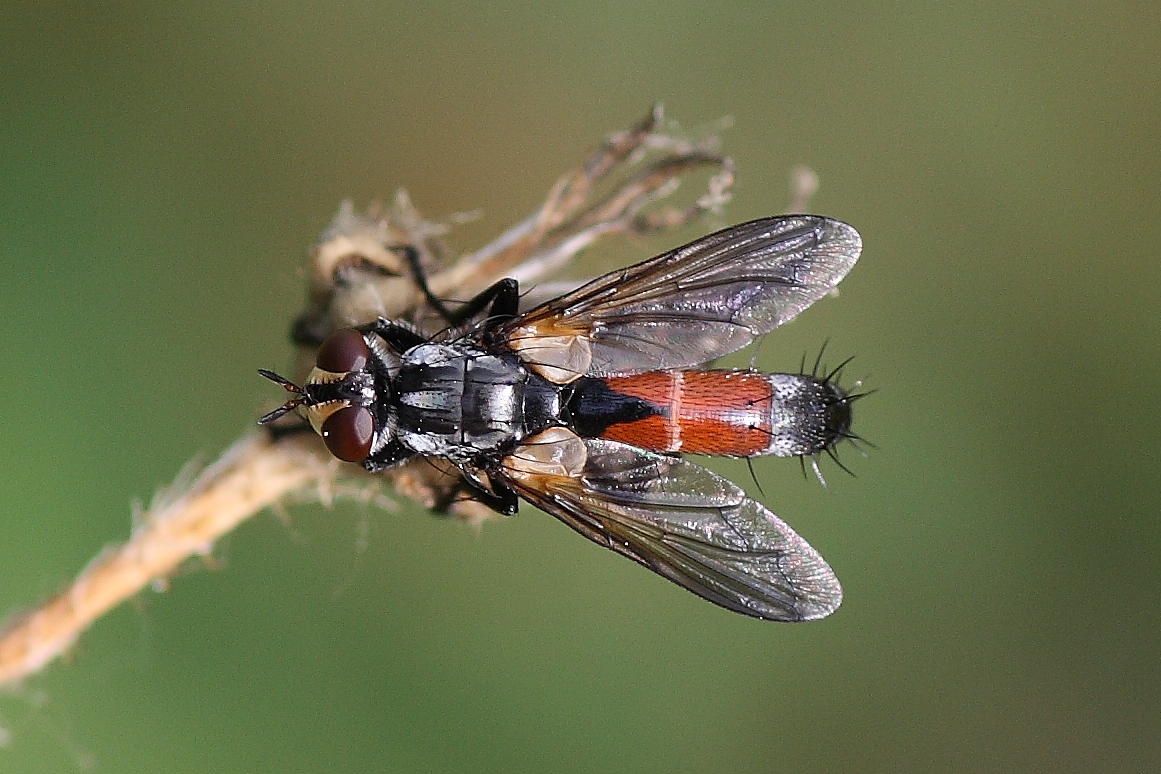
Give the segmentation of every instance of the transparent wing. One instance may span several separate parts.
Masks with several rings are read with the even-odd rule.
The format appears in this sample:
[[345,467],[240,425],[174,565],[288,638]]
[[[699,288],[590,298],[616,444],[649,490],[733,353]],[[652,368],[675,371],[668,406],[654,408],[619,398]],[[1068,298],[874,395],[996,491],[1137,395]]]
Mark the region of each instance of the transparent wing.
[[566,295],[536,307],[500,328],[504,338],[526,361],[543,366],[548,377],[561,383],[584,373],[603,375],[695,366],[741,348],[755,338],[787,322],[832,290],[854,265],[861,251],[861,240],[854,228],[840,221],[810,214],[766,218],[730,227],[623,270],[607,274]]
[[553,474],[536,461],[570,456],[546,445],[516,449],[499,471],[500,477],[521,496],[595,542],[628,557],[706,599],[734,611],[759,618],[782,621],[802,621],[826,617],[838,607],[842,598],[841,586],[828,564],[810,545],[763,505],[747,497],[738,486],[696,464],[615,442],[598,439],[579,440],[574,435],[569,442],[585,446],[577,457],[584,464],[569,474]]

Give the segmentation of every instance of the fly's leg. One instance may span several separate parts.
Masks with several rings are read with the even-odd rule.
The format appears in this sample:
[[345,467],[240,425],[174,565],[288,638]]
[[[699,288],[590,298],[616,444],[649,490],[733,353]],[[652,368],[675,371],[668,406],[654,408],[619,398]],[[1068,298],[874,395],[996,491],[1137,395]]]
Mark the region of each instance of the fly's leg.
[[[501,515],[510,516],[518,512],[519,498],[513,490],[503,486],[495,487],[495,491],[489,491],[470,479],[465,478],[460,490],[468,493],[470,500],[478,502]],[[446,510],[451,504],[457,500],[453,491],[446,501],[439,504],[438,510]]]
[[415,282],[430,306],[451,327],[458,327],[482,311],[490,302],[492,306],[490,317],[512,317],[518,313],[519,297],[519,287],[517,281],[509,278],[501,279],[480,293],[454,312],[448,309],[441,299],[435,296],[428,284],[425,272],[421,264],[419,251],[412,245],[401,245],[390,248],[402,255],[407,262]]
[[440,299],[432,292],[427,281],[426,274],[421,264],[419,251],[412,245],[407,244],[388,247],[388,249],[400,254],[407,263],[415,282],[431,308],[450,325],[456,325],[455,318]]
[[329,334],[331,328],[330,323],[324,315],[305,312],[297,317],[292,324],[290,335],[291,340],[295,345],[314,348],[320,346]]
[[490,317],[512,317],[518,313],[519,297],[519,288],[516,280],[508,278],[502,279],[480,293],[461,308],[453,312],[432,292],[427,281],[425,272],[421,264],[419,251],[413,245],[400,245],[389,248],[402,255],[407,262],[415,282],[432,309],[452,327],[457,327],[481,312],[488,304],[492,304]]
[[500,320],[508,319],[518,314],[519,300],[519,285],[516,279],[506,278],[500,280],[480,293],[461,308],[457,310],[451,322],[453,326],[461,325],[482,311],[486,307],[491,304],[489,319]]
[[390,321],[384,318],[380,318],[375,321],[364,326],[360,326],[358,330],[365,332],[374,332],[386,341],[397,353],[403,353],[416,346],[425,343],[428,339],[415,331],[409,328]]
[[473,487],[473,498],[500,514],[507,516],[515,514],[518,509],[519,499],[514,491],[506,487],[498,487],[495,492],[488,492]]
[[[514,490],[502,484],[495,483],[479,468],[468,465],[457,465],[462,475],[460,485],[455,489],[467,493],[472,500],[482,504],[501,515],[510,516],[518,511],[519,499]],[[442,510],[446,510],[456,499],[454,489],[440,505]]]
[[396,466],[415,455],[415,452],[409,449],[396,439],[393,439],[381,450],[373,454],[360,464],[370,473],[378,473]]

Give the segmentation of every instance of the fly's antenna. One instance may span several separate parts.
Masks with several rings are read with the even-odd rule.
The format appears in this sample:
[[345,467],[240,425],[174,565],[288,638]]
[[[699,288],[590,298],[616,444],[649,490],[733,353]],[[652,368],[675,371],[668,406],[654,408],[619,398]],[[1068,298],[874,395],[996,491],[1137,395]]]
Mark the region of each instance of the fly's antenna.
[[258,423],[262,425],[270,423],[296,408],[308,399],[301,388],[280,375],[266,369],[259,369],[258,374],[282,386],[285,390],[295,395],[281,406],[259,418]]

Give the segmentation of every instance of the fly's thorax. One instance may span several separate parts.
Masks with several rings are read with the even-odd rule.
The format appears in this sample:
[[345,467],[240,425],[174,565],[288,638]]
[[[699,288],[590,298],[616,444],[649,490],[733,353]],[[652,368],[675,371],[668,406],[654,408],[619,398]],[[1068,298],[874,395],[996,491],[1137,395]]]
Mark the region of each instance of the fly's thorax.
[[560,413],[559,388],[527,370],[515,356],[508,353],[492,353],[468,344],[428,342],[405,352],[394,384],[399,438],[406,446],[422,454],[464,459],[492,450],[556,422]]

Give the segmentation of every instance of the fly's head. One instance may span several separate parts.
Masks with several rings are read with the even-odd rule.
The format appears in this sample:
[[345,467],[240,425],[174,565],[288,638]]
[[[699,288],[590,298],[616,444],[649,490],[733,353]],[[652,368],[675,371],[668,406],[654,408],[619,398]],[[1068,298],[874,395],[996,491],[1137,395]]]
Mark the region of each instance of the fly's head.
[[286,403],[262,417],[258,423],[267,424],[296,409],[323,439],[329,451],[340,460],[361,463],[393,438],[395,430],[389,404],[392,371],[397,367],[397,358],[385,347],[374,333],[364,333],[352,327],[336,331],[325,340],[319,349],[314,367],[301,387],[270,371],[260,370],[262,375],[282,386],[294,395]]

